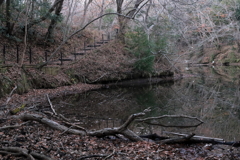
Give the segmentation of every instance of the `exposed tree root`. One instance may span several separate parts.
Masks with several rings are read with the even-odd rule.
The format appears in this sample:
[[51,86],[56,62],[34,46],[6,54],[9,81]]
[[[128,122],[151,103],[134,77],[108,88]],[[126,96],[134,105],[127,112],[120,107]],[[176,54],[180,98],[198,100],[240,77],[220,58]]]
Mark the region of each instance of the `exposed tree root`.
[[1,148],[0,149],[0,154],[6,154],[4,155],[10,154],[14,156],[24,156],[28,158],[28,159],[35,160],[35,158],[39,159],[48,160],[53,160],[49,157],[45,156],[45,155],[33,152],[32,152],[29,150],[23,148],[15,147],[3,147]]

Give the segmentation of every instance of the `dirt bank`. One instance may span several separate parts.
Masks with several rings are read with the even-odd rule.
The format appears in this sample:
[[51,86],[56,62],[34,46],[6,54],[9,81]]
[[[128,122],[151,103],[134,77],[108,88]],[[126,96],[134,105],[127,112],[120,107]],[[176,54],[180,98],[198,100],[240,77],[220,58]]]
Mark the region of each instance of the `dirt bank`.
[[[85,53],[85,54],[74,57],[69,52],[65,54],[65,57],[70,58],[74,58],[74,60],[65,62],[63,65],[59,65],[55,62],[39,70],[35,68],[35,64],[30,66],[25,64],[21,68],[18,63],[13,64],[9,67],[4,67],[7,65],[2,65],[0,76],[0,85],[1,87],[0,94],[2,105],[4,106],[7,98],[14,87],[18,87],[14,91],[11,99],[8,104],[16,107],[22,104],[32,104],[35,100],[46,99],[46,94],[49,94],[51,98],[57,95],[68,94],[85,91],[89,89],[96,89],[102,87],[102,83],[119,82],[123,80],[129,80],[139,78],[144,78],[152,76],[160,77],[157,82],[161,82],[161,79],[165,79],[165,77],[173,77],[173,72],[170,71],[168,62],[159,55],[155,59],[154,72],[151,74],[135,71],[133,65],[136,60],[134,56],[127,52],[125,48],[126,46],[114,40],[110,41],[110,42]],[[73,44],[69,45],[63,46],[66,51],[68,46],[70,50]],[[44,56],[44,52],[42,49],[39,56]],[[78,47],[76,43],[74,47]],[[76,51],[80,48],[75,48]]]

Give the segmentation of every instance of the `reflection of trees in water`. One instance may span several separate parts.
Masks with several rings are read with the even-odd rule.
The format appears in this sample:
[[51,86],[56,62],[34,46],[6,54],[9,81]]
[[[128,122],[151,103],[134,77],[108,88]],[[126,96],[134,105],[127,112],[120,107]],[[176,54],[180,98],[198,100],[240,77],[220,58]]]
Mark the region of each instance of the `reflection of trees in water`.
[[[92,91],[82,94],[78,94],[62,98],[52,103],[55,104],[57,112],[65,115],[65,117],[78,119],[81,123],[96,129],[107,127],[119,126],[130,114],[136,113],[141,111],[150,106],[153,112],[148,113],[148,116],[157,116],[169,114],[174,115],[183,115],[194,116],[202,119],[205,123],[199,127],[195,128],[182,129],[176,128],[167,128],[142,124],[136,124],[136,131],[140,133],[157,133],[162,134],[162,131],[166,130],[176,132],[188,133],[193,132],[197,134],[201,134],[207,136],[212,136],[221,138],[225,138],[228,140],[234,140],[235,137],[240,137],[240,130],[239,126],[240,112],[239,106],[240,100],[240,88],[236,84],[222,79],[218,75],[216,79],[213,75],[199,72],[199,77],[184,79],[175,83],[174,85],[164,87],[160,85],[156,85],[145,87],[118,88]],[[168,121],[181,125],[188,123],[184,121],[176,119],[166,120],[162,123],[168,123]]]
[[202,77],[200,80],[195,78],[187,80],[183,80],[179,85],[174,85],[172,88],[174,94],[179,95],[177,99],[172,98],[171,100],[173,104],[179,103],[179,105],[172,114],[183,114],[187,115],[196,116],[202,119],[206,123],[198,128],[195,132],[201,133],[207,136],[213,136],[220,137],[232,140],[236,137],[239,137],[240,130],[239,127],[235,128],[240,124],[239,117],[239,88],[233,83],[223,81],[219,83],[220,81],[209,78],[207,76],[203,82]]

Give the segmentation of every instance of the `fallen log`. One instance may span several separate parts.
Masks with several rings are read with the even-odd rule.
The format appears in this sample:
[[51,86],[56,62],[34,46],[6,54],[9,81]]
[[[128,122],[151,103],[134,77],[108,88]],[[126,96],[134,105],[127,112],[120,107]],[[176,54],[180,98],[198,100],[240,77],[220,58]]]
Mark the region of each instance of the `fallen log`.
[[195,143],[209,143],[214,144],[229,145],[235,147],[240,147],[240,141],[228,142],[224,141],[223,139],[210,137],[198,136],[197,136],[194,134],[189,134],[191,135],[185,134],[183,134],[171,132],[166,132],[168,133],[180,136],[182,137],[176,137],[160,136],[155,133],[154,134],[146,135],[142,135],[139,137],[151,139],[157,143],[162,144],[168,144],[185,143],[190,143],[188,144]]
[[75,134],[83,136],[87,135],[90,136],[104,137],[110,135],[116,135],[120,134],[132,141],[143,141],[143,139],[137,135],[137,134],[132,131],[128,129],[128,126],[137,118],[145,115],[145,113],[150,111],[150,109],[146,109],[142,112],[130,115],[124,124],[119,127],[110,128],[106,128],[94,131],[89,131],[85,129],[85,131],[82,127],[81,130],[77,129],[73,129],[69,127],[64,126],[57,122],[47,118],[41,115],[37,114],[33,114],[25,113],[15,117],[18,118],[22,120],[23,121],[27,121],[31,120],[39,122],[49,126],[49,127],[62,131],[65,133]]

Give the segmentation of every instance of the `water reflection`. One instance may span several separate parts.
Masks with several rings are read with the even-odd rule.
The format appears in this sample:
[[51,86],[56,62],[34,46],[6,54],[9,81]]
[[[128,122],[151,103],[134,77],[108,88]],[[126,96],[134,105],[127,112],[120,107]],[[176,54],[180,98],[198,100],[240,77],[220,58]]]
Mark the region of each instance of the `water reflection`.
[[[177,115],[185,115],[197,117],[203,120],[205,123],[197,127],[188,128],[168,127],[138,123],[135,123],[132,127],[140,134],[146,134],[151,133],[164,134],[164,131],[178,132],[183,133],[190,133],[194,132],[198,135],[221,138],[232,141],[233,140],[239,140],[240,134],[240,115],[239,102],[240,90],[238,76],[237,74],[233,74],[233,70],[227,71],[226,70],[231,68],[219,68],[218,70],[207,67],[203,68],[193,68],[189,71],[196,75],[195,77],[186,78],[169,85],[156,85],[140,87],[120,88],[97,90],[82,94],[78,94],[53,100],[53,102],[56,106],[57,112],[63,114],[67,117],[79,122],[81,126],[91,129],[99,129],[105,127],[119,126],[125,121],[130,114],[140,112],[149,107],[153,110],[146,116]],[[182,126],[193,123],[193,120],[173,119],[162,119],[160,123]],[[227,74],[229,71],[231,74]]]

